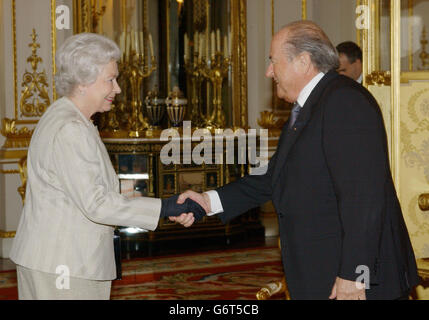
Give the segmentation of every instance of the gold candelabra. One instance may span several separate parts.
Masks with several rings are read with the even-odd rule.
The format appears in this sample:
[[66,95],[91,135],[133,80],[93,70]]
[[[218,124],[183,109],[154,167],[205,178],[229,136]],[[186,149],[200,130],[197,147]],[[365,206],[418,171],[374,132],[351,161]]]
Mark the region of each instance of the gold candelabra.
[[213,109],[210,114],[207,115],[207,119],[205,123],[205,127],[212,130],[218,128],[224,128],[226,124],[226,121],[222,106],[222,88],[224,79],[228,76],[229,69],[231,64],[231,61],[223,52],[217,51],[210,61],[202,66],[201,73],[208,79],[209,79],[213,86]]
[[198,54],[194,54],[194,58],[192,62],[190,59],[185,59],[185,69],[188,76],[189,81],[191,85],[190,99],[192,108],[191,117],[192,124],[195,128],[202,127],[204,123],[203,117],[201,109],[201,102],[200,98],[201,90],[201,86],[204,79],[204,76],[201,71],[204,61],[198,58]]
[[[222,107],[222,88],[224,79],[228,76],[231,61],[229,55],[231,48],[231,38],[230,34],[224,36],[222,45],[220,30],[219,29],[210,33],[202,33],[196,32],[193,36],[193,41],[185,34],[184,39],[185,59],[185,69],[191,83],[192,88],[191,93],[191,103],[193,107],[191,120],[201,127],[205,127],[211,130],[218,128],[222,128],[226,126],[225,116]],[[204,79],[208,79],[212,83],[213,89],[213,107],[210,111],[208,100],[207,103],[207,114],[203,115],[200,102],[201,86]]]
[[[118,79],[122,92],[117,98],[117,102],[112,106],[112,110],[101,119],[102,134],[106,137],[119,137],[123,138],[127,137],[136,138],[142,137],[145,133],[146,129],[150,127],[147,120],[143,115],[143,107],[142,88],[143,80],[151,75],[157,68],[157,63],[153,49],[152,36],[149,34],[146,40],[142,31],[138,32],[132,30],[121,33],[119,41],[121,50],[123,54],[118,66],[120,76]],[[149,43],[149,51],[147,43]]]
[[132,110],[129,122],[130,127],[129,136],[135,138],[141,137],[149,126],[143,115],[143,103],[141,97],[141,90],[143,79],[149,77],[156,69],[156,59],[154,55],[151,56],[151,62],[150,67],[146,62],[143,55],[134,50],[131,50],[128,56],[124,56],[122,64],[123,75],[128,79],[130,85],[131,95],[131,106]]

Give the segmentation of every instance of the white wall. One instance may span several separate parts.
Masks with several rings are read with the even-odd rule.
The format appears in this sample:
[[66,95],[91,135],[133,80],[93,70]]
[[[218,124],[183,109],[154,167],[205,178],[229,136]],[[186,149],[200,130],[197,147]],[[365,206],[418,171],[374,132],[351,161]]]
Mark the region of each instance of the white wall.
[[[248,101],[249,123],[250,127],[254,128],[258,128],[257,119],[260,118],[260,112],[267,110],[271,110],[272,90],[272,80],[265,78],[265,72],[269,62],[268,60],[272,35],[272,15],[271,0],[247,0],[247,5],[248,81]],[[347,40],[356,41],[356,32],[355,25],[356,15],[355,11],[356,5],[356,0],[307,0],[307,19],[312,20],[321,26],[335,46],[339,43]],[[274,32],[276,32],[283,26],[293,21],[301,20],[302,14],[302,0],[274,0]]]
[[271,81],[265,77],[265,71],[268,65],[269,49],[271,38],[271,10],[270,1],[252,0],[248,0],[247,5],[247,45],[248,63],[248,106],[249,126],[253,128],[258,128],[257,121],[262,111],[271,109]]
[[[248,74],[248,98],[249,126],[253,128],[259,128],[257,121],[260,117],[260,112],[272,109],[272,80],[265,77],[266,70],[268,66],[269,62],[270,45],[272,37],[272,11],[271,0],[247,0],[247,30]],[[301,0],[276,0],[274,3],[274,32],[276,32],[284,25],[292,21],[300,19],[301,15]]]
[[[12,49],[11,42],[12,38],[11,29],[11,1],[4,0],[0,2],[0,115],[1,119],[8,116],[6,112],[7,106],[13,104],[13,95],[10,94],[13,90],[12,76],[13,70],[10,58],[12,55]],[[0,137],[0,148],[4,145],[5,139],[1,134]]]
[[[31,65],[26,61],[32,52],[29,46],[32,42],[31,34],[34,27],[38,36],[36,40],[40,45],[36,54],[44,60],[38,64],[38,72],[45,71],[48,84],[47,90],[52,102],[52,82],[53,78],[52,67],[51,12],[51,0],[45,0],[30,1],[24,0],[16,0],[16,41],[17,73],[18,115],[17,120],[38,120],[38,118],[22,117],[19,107],[19,103],[22,93],[23,74],[27,71],[32,72]],[[13,58],[12,17],[12,0],[1,0],[0,5],[0,118],[6,118],[15,119],[15,98]],[[20,175],[15,173],[0,173],[0,231],[16,231],[21,214],[22,206],[22,201],[17,189],[21,184]],[[0,170],[9,171],[18,170],[17,159],[7,158],[0,161]],[[13,238],[0,238],[0,257],[8,257]],[[58,0],[57,5],[67,3],[72,11],[72,0]],[[0,137],[0,147],[4,145],[5,137]],[[63,33],[58,31],[59,39],[64,38]],[[29,129],[33,129],[35,125],[25,124]],[[64,32],[72,33],[72,29]],[[18,149],[8,151],[18,151]],[[20,129],[22,125],[17,127]]]
[[[4,53],[5,48],[4,29],[4,25],[5,21],[3,4],[4,3],[0,2],[0,119],[3,119],[4,115],[5,107],[5,90],[4,86],[5,80],[5,72],[4,68],[5,64]],[[0,136],[0,146],[3,145],[4,139],[4,137]]]
[[335,46],[341,42],[346,41],[352,41],[356,42],[356,29],[355,25],[356,15],[356,0],[308,0],[308,13],[307,18],[318,24],[325,32]]
[[[302,0],[274,0],[274,31],[276,32],[280,29],[285,25],[289,23],[297,20],[301,20],[301,6]],[[269,0],[265,2],[270,2]]]

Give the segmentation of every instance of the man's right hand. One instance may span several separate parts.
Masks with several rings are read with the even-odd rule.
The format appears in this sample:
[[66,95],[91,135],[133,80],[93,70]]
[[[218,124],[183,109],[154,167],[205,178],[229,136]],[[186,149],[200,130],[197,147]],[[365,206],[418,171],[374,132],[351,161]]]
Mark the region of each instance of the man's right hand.
[[206,212],[206,214],[210,212],[211,212],[211,205],[209,196],[205,193],[198,193],[194,191],[190,190],[187,190],[178,197],[177,203],[181,204],[185,202],[186,199],[191,199],[199,204]]
[[[177,201],[178,204],[183,204],[188,198],[196,202],[205,210],[206,214],[210,212],[211,212],[210,199],[208,195],[204,193],[200,194],[191,190],[186,191],[180,195]],[[179,222],[181,221],[178,221],[178,217],[168,217],[172,221]]]
[[[170,217],[174,216],[177,217],[184,213],[188,213],[192,212],[196,222],[200,220],[206,215],[206,210],[200,205],[195,201],[190,198],[184,200],[186,201],[180,202],[178,200],[178,195],[173,196],[165,199],[161,199],[162,203],[160,217]],[[171,220],[174,221],[176,220]]]

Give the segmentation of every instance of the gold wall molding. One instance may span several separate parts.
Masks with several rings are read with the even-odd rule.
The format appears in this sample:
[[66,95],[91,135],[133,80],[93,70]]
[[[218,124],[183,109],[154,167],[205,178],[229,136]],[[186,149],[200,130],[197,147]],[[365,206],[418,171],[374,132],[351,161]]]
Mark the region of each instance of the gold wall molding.
[[366,84],[369,85],[381,85],[390,86],[391,84],[391,75],[389,71],[373,71],[373,72],[367,75],[366,78]]
[[[278,98],[276,92],[276,88],[274,79],[272,79],[271,84],[272,97],[271,100],[271,108],[274,112],[279,103],[278,102]],[[272,26],[271,31],[272,39],[275,33],[275,1],[273,0],[271,0],[271,22]]]
[[0,173],[5,174],[18,174],[21,172],[18,170],[5,170],[1,169],[0,172]]
[[[372,73],[368,74],[365,78],[367,85],[378,85],[391,86],[391,75],[390,71],[373,71]],[[409,72],[401,72],[400,78],[400,82],[404,84],[411,81],[420,80],[418,81],[425,80],[425,81],[429,80],[429,72],[415,71]]]
[[264,111],[260,113],[260,119],[257,119],[257,122],[260,127],[268,130],[268,137],[277,136],[275,137],[280,136],[281,130],[286,120],[282,119],[277,119],[273,111]]
[[17,51],[16,30],[16,0],[12,0],[12,34],[13,56],[13,72],[14,94],[14,101],[15,119],[18,119],[18,89],[17,62]]
[[[367,75],[371,73],[369,70],[369,64],[368,62],[370,57],[368,36],[369,34],[369,30],[367,29],[363,29],[359,30],[359,40],[361,40],[362,41],[357,43],[361,46],[361,47],[363,55],[362,59],[363,59],[362,63],[363,77],[362,85],[368,88],[367,77]],[[359,5],[364,5],[368,6],[368,0],[359,0]]]
[[[102,18],[106,11],[106,5],[99,6],[99,0],[73,0],[74,24],[74,34],[86,32],[97,32],[102,34]],[[122,0],[123,5],[127,0]]]
[[[400,127],[400,112],[401,92],[400,93],[401,58],[401,5],[400,1],[391,1],[391,13],[391,25],[390,29],[391,33],[391,119],[392,123],[391,132],[391,166],[393,179],[397,190],[400,190],[400,173],[399,169],[400,157],[399,145],[400,141],[399,131]],[[400,199],[400,191],[398,191],[398,196]]]
[[247,89],[247,19],[247,5],[246,0],[231,0],[231,19],[233,39],[232,50],[232,66],[233,88],[232,92],[234,109],[233,112],[233,127],[248,128],[248,112]]
[[414,0],[408,0],[408,19],[409,17],[408,24],[408,65],[409,71],[413,71],[413,32],[411,20],[414,14],[413,6],[414,8]]
[[427,39],[426,38],[426,28],[427,27],[423,26],[422,35],[421,33],[421,38],[420,42],[422,47],[421,52],[419,55],[419,57],[421,61],[422,66],[422,70],[427,70],[429,65],[429,55],[426,51],[426,47],[428,43]]
[[411,72],[402,72],[401,75],[401,83],[407,83],[414,80],[424,80],[428,81],[429,79],[429,72],[415,71]]
[[[370,7],[370,21],[368,30],[357,30],[358,35],[357,37],[358,41],[362,37],[362,43],[358,42],[362,49],[363,53],[363,69],[365,74],[364,81],[365,86],[373,84],[380,85],[392,85],[384,81],[380,75],[389,71],[381,70],[380,36],[381,34],[381,8],[382,2],[377,0],[358,0],[357,5],[364,5]],[[400,55],[401,19],[401,6],[400,1],[396,1],[390,0],[390,29],[394,31],[390,33],[391,59],[391,73],[396,72],[394,70],[398,69],[400,83],[407,83],[412,80],[429,80],[429,71],[425,70],[413,71],[414,59],[412,54],[413,48],[413,35],[411,23],[407,27],[407,50],[408,54],[407,61],[407,67],[408,71],[401,71],[400,58],[396,57]],[[411,22],[411,17],[415,14],[414,10],[415,0],[407,0],[407,16]],[[368,80],[373,82],[365,83],[368,76],[370,76]],[[392,102],[395,95],[392,92]],[[393,52],[397,51],[394,58]],[[399,88],[394,90],[399,93]]]
[[20,195],[22,199],[23,205],[25,204],[25,197],[27,178],[28,174],[27,173],[27,156],[24,156],[18,163],[18,165],[20,177],[22,184],[22,185],[17,188],[17,190]]
[[12,163],[14,164],[18,162],[17,158],[18,159],[19,159],[27,155],[27,151],[26,149],[22,149],[18,150],[14,149],[10,150],[11,149],[0,149],[0,159],[7,159],[12,161],[10,162],[6,162],[2,161],[1,163],[4,164],[8,164]]
[[28,127],[17,128],[17,121],[13,119],[4,118],[2,122],[2,127],[0,132],[6,139],[2,149],[15,148],[28,148],[31,138],[34,129],[30,130]]
[[[16,0],[12,0],[11,4],[12,18],[11,20],[12,24],[13,78],[14,112],[14,119],[2,118],[0,133],[7,138],[0,152],[0,158],[5,159],[10,159],[16,156],[20,158],[26,154],[26,150],[9,150],[7,149],[28,148],[34,128],[38,121],[51,102],[48,92],[49,88],[46,71],[38,72],[39,64],[43,62],[42,58],[38,56],[37,51],[41,45],[36,41],[38,36],[34,28],[31,37],[32,41],[29,45],[33,53],[27,58],[27,62],[32,66],[29,73],[26,69],[22,77],[22,91],[20,99],[18,93],[18,60],[17,37]],[[55,62],[56,40],[56,18],[55,14],[56,6],[56,0],[50,0],[51,18],[52,64],[52,97],[56,100],[56,92],[55,88],[54,77],[56,70]]]
[[0,230],[0,238],[14,238],[16,234],[16,231],[6,231]]
[[84,32],[93,32],[92,28],[91,17],[91,8],[89,0],[75,0],[74,2],[73,0],[74,24],[74,34],[76,34]]
[[301,19],[303,20],[307,20],[307,0],[301,0]]
[[56,62],[55,58],[56,54],[56,44],[57,40],[56,29],[56,0],[51,0],[51,39],[52,61],[52,99],[53,101],[57,100],[57,95],[55,82],[56,66]]
[[38,72],[39,63],[43,63],[43,59],[37,55],[37,49],[41,47],[37,40],[38,35],[33,27],[31,37],[33,42],[29,44],[33,53],[27,58],[27,62],[31,64],[32,72],[25,71],[23,75],[23,81],[21,85],[23,88],[20,103],[20,107],[21,115],[25,117],[40,117],[45,111],[50,104],[50,99],[47,90],[48,86],[46,74],[45,70]]

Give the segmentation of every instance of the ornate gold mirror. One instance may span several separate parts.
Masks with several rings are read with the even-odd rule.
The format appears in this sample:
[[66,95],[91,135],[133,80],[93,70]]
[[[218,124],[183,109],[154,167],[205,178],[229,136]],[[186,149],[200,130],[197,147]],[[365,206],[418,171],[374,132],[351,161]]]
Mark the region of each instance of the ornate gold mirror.
[[402,76],[405,80],[418,79],[429,79],[429,57],[428,36],[427,32],[429,29],[429,0],[401,0],[401,66]]
[[[401,6],[400,27],[398,31],[400,34],[400,60],[401,82],[405,82],[411,80],[429,79],[429,49],[427,45],[428,37],[427,32],[429,17],[429,0],[403,0],[399,2]],[[369,84],[381,82],[385,84],[390,84],[390,74],[385,72],[391,70],[391,34],[390,30],[391,24],[391,0],[385,0],[376,1],[372,0],[367,0],[363,2],[372,8],[371,12],[373,24],[369,28],[372,40],[369,44],[369,55],[368,64]]]
[[[205,127],[209,129],[231,127],[247,127],[247,62],[246,39],[246,0],[240,0],[107,0],[74,0],[74,32],[96,32],[107,36],[117,42],[123,52],[123,58],[119,65],[122,76],[119,80],[123,91],[113,110],[101,120],[101,127],[109,131],[130,131],[129,137],[140,137],[144,131],[153,127],[147,109],[145,100],[150,95],[162,101],[169,96],[173,98],[177,95],[187,99],[185,120],[192,120],[192,126]],[[168,117],[164,116],[162,127],[171,125]],[[136,125],[130,125],[129,119],[135,119]]]

